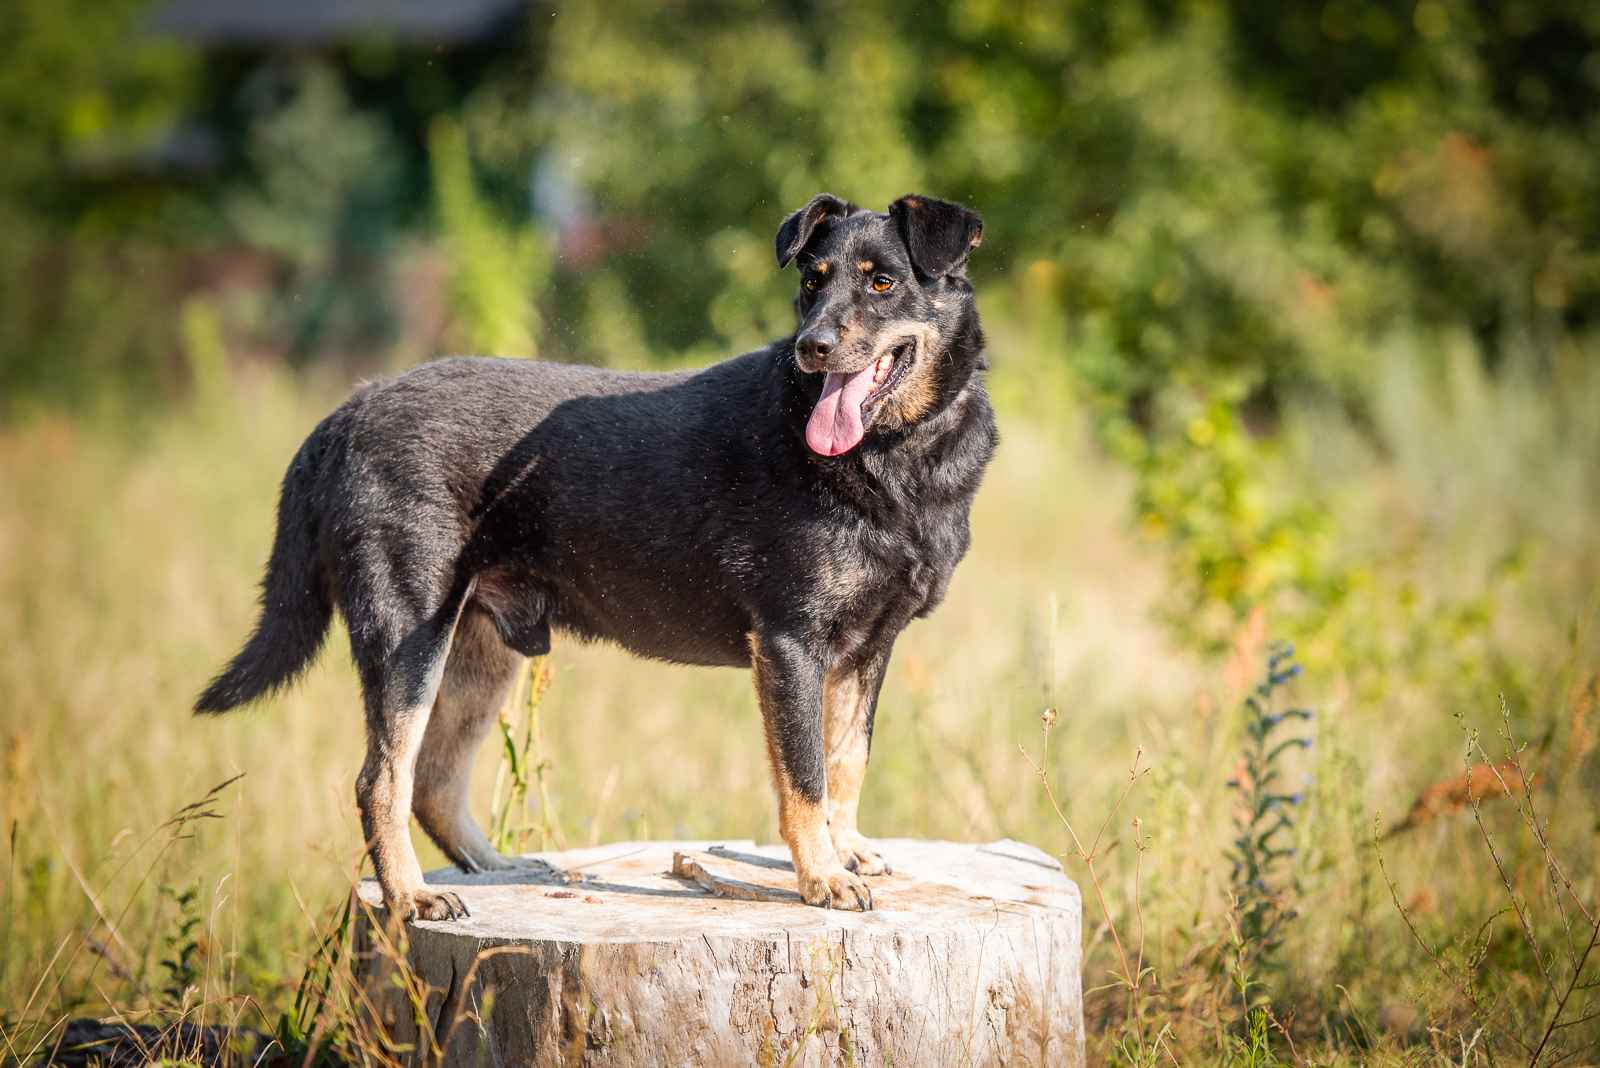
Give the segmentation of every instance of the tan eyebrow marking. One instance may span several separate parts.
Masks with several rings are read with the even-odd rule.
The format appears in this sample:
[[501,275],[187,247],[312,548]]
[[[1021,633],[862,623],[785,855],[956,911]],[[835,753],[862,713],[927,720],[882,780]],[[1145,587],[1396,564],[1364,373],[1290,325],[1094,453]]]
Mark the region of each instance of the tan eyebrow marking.
[[831,269],[831,263],[828,261],[817,261],[814,265],[814,269],[820,274],[826,275]]
[[873,261],[867,260],[857,262],[856,267],[863,273],[868,273],[872,271],[875,265],[874,265]]

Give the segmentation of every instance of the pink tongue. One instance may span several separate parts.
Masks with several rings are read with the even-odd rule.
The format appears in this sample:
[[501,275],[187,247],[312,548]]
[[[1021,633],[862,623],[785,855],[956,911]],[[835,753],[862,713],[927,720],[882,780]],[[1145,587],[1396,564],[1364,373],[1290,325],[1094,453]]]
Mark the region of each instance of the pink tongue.
[[808,446],[818,455],[835,456],[848,452],[860,443],[865,433],[861,417],[861,405],[872,389],[874,364],[869,366],[853,374],[827,372],[821,394],[808,421],[805,434]]

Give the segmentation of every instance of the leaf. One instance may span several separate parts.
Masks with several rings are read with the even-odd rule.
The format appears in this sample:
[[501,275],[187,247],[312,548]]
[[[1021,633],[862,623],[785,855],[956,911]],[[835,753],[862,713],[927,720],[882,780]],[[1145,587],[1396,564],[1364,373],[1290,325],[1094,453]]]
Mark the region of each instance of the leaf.
[[1516,760],[1508,759],[1495,764],[1478,763],[1457,776],[1439,781],[1425,788],[1416,798],[1406,816],[1383,836],[1388,838],[1461,811],[1474,801],[1489,801],[1525,793],[1527,788]]

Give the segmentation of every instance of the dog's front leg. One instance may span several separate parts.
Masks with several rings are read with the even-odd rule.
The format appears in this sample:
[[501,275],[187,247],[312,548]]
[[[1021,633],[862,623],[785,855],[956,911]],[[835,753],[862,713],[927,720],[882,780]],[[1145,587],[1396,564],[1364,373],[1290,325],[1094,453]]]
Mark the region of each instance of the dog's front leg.
[[830,835],[839,858],[847,869],[868,876],[892,873],[892,868],[858,828],[858,806],[869,754],[876,705],[887,662],[886,652],[863,664],[841,667],[829,673],[824,682],[823,719],[827,757],[827,804]]
[[777,634],[752,635],[752,663],[779,809],[779,831],[791,852],[801,897],[810,905],[868,910],[872,907],[871,892],[863,880],[842,865],[828,830],[827,767],[822,720],[823,668],[800,641]]

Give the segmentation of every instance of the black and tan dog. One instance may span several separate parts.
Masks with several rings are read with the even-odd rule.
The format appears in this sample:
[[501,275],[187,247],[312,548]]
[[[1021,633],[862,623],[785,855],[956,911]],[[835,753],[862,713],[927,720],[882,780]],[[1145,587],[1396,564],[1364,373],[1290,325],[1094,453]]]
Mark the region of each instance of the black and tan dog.
[[377,877],[392,915],[442,920],[467,914],[457,894],[426,889],[407,829],[411,814],[454,862],[469,871],[507,867],[466,810],[472,760],[526,657],[548,651],[552,628],[677,663],[752,667],[779,804],[779,822],[806,903],[868,909],[873,898],[863,878],[889,869],[856,823],[879,689],[898,633],[938,604],[969,543],[968,510],[998,438],[983,381],[983,337],[965,266],[982,233],[978,216],[955,204],[908,195],[882,215],[821,194],[784,221],[776,237],[779,266],[800,265],[797,335],[695,373],[637,374],[515,360],[449,359],[365,387],[312,431],[285,474],[258,625],[242,650],[197,701],[198,712],[223,712],[290,682],[319,652],[336,607],[345,618],[365,700],[369,749],[355,789]]

